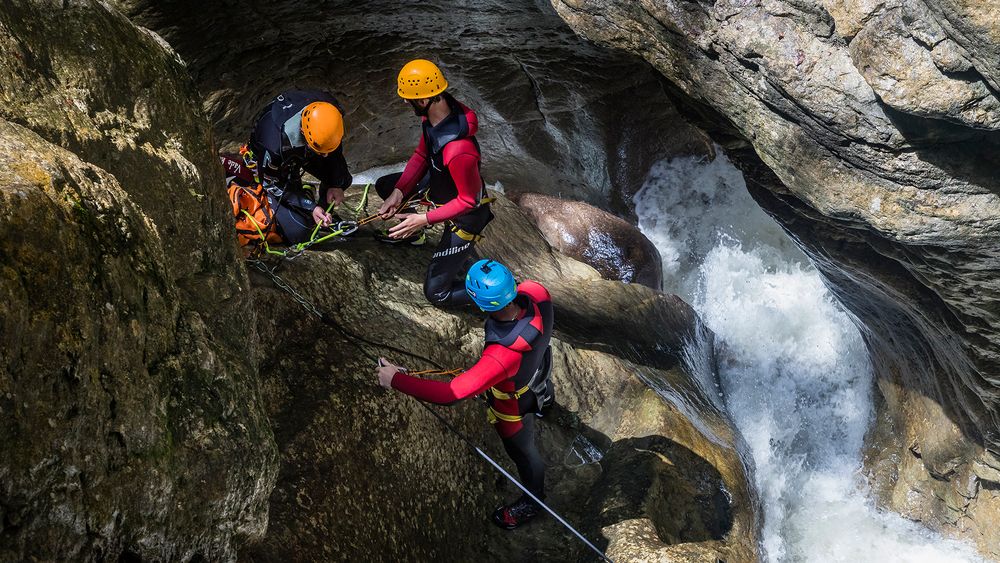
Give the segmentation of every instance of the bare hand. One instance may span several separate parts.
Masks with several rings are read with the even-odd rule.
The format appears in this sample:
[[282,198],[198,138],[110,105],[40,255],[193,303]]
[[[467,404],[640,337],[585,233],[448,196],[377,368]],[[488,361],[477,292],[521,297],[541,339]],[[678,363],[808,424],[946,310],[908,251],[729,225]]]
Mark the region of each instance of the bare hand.
[[335,203],[335,206],[340,206],[344,201],[345,197],[344,193],[344,189],[340,188],[328,188],[326,195],[326,204]]
[[396,217],[403,219],[400,223],[389,229],[389,234],[391,238],[398,239],[406,238],[413,235],[421,229],[427,226],[428,222],[426,214],[401,214]]
[[386,389],[392,389],[392,380],[397,372],[401,371],[401,368],[382,358],[380,358],[380,367],[377,369],[376,374],[379,384]]
[[312,217],[316,223],[325,226],[329,226],[333,223],[333,219],[331,215],[327,213],[322,207],[316,206],[312,213]]
[[403,199],[403,193],[398,189],[394,189],[390,195],[384,201],[378,212],[383,219],[387,219],[396,213]]

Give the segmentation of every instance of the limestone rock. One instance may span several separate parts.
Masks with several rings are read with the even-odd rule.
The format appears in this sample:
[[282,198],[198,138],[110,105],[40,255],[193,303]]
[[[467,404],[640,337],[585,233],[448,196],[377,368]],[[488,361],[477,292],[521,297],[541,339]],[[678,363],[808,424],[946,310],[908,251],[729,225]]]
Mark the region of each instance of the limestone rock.
[[588,264],[598,270],[605,279],[614,279],[629,283],[639,283],[656,290],[662,289],[662,265],[657,249],[635,226],[620,218],[586,203],[556,198],[539,194],[526,193],[515,196],[515,201],[532,219],[550,245],[559,252]]
[[1000,23],[996,3],[955,0],[826,1],[815,3],[778,0],[693,3],[610,0],[553,0],[556,9],[581,35],[643,56],[690,98],[688,104],[699,108],[708,128],[746,140],[753,149],[729,153],[749,172],[748,184],[756,200],[791,232],[817,264],[833,292],[863,325],[882,396],[879,420],[893,429],[874,436],[903,435],[920,445],[920,459],[907,452],[911,443],[871,443],[881,454],[868,459],[874,468],[909,459],[898,475],[900,488],[930,486],[903,506],[898,496],[882,497],[888,505],[942,530],[974,539],[986,555],[1000,556],[1000,539],[991,531],[1000,511],[1000,498],[981,492],[966,503],[954,500],[970,493],[969,469],[1000,450],[998,374],[1000,370],[1000,320],[992,304],[1000,298],[1000,209],[996,125]]
[[276,475],[276,454],[271,429],[261,404],[252,351],[242,324],[253,313],[240,297],[249,290],[228,223],[207,121],[199,114],[193,86],[171,51],[102,2],[10,2],[0,5],[0,299],[0,560],[232,560],[236,542],[260,535],[266,526],[266,501]]
[[901,112],[924,117],[954,120],[968,126],[995,130],[1000,128],[1000,102],[983,79],[951,78],[938,65],[953,69],[965,66],[955,42],[939,42],[930,50],[908,31],[900,10],[893,10],[874,19],[851,41],[850,50],[854,63],[884,103]]

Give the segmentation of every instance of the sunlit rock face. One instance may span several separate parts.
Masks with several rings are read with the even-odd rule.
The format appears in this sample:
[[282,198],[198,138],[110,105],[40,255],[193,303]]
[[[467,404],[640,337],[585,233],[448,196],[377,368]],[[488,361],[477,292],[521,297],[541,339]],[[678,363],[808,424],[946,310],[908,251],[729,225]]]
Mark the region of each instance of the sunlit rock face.
[[251,303],[243,298],[249,287],[232,233],[207,119],[197,110],[198,96],[183,66],[164,43],[101,2],[9,2],[0,5],[0,561],[234,559],[238,542],[261,536],[267,526],[267,501],[277,473],[277,456],[271,427],[262,404],[254,357]]
[[711,150],[703,134],[685,123],[664,95],[661,77],[640,58],[605,50],[577,37],[547,3],[528,0],[460,2],[444,0],[397,2],[279,2],[260,6],[234,3],[170,2],[123,1],[134,20],[162,34],[187,62],[206,100],[206,107],[224,144],[244,142],[254,116],[273,95],[292,86],[324,88],[340,98],[347,112],[346,157],[356,169],[401,162],[409,158],[419,134],[418,121],[395,91],[396,73],[411,58],[430,58],[441,65],[455,97],[479,111],[486,182],[500,181],[509,191],[540,191],[554,195],[568,194],[627,214],[626,198],[635,192],[653,161],[669,155],[705,154]]
[[642,55],[687,96],[717,128],[744,140],[754,151],[742,156],[754,197],[796,237],[823,272],[832,289],[863,326],[882,390],[877,427],[870,437],[869,467],[880,499],[903,514],[975,540],[984,553],[1000,554],[1000,540],[994,532],[1000,512],[997,496],[1000,434],[997,418],[1000,364],[997,272],[1000,211],[998,196],[998,11],[995,3],[948,1],[821,1],[626,2],[613,0],[555,0],[556,10],[583,36]]

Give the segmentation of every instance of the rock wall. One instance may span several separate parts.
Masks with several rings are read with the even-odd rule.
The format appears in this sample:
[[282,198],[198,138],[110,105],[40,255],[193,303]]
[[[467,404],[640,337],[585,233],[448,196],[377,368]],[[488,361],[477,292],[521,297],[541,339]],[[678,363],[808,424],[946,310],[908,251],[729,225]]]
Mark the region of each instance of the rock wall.
[[1000,517],[1000,500],[996,495],[1000,446],[997,373],[1000,366],[997,302],[998,232],[997,38],[1000,30],[996,3],[937,0],[843,1],[756,0],[690,1],[553,0],[560,15],[584,36],[643,56],[673,83],[678,93],[719,131],[753,148],[741,154],[756,199],[795,236],[823,272],[831,288],[862,325],[879,378],[881,398],[877,428],[871,433],[869,463],[876,492],[885,504],[913,518],[976,541],[985,554],[1000,556],[1000,540],[993,531]]
[[262,535],[267,523],[267,499],[276,476],[277,458],[272,431],[262,404],[247,327],[255,312],[248,307],[246,275],[233,240],[209,128],[186,70],[161,40],[100,2],[11,1],[0,6],[0,491],[0,560],[229,560],[235,556],[234,543]]
[[456,96],[479,112],[486,181],[501,181],[509,192],[543,191],[551,195],[568,194],[623,214],[630,212],[626,200],[639,187],[652,162],[669,155],[709,154],[712,150],[704,134],[687,124],[663,94],[662,78],[640,59],[599,48],[577,37],[545,1],[527,0],[509,2],[437,0],[334,2],[203,3],[192,0],[166,3],[141,0],[119,0],[136,21],[160,33],[182,54],[206,99],[206,108],[223,143],[244,143],[254,116],[278,91],[294,86],[323,88],[333,92],[346,107],[346,155],[354,170],[407,161],[419,135],[418,121],[395,93],[395,75],[405,62],[418,56],[439,61]]

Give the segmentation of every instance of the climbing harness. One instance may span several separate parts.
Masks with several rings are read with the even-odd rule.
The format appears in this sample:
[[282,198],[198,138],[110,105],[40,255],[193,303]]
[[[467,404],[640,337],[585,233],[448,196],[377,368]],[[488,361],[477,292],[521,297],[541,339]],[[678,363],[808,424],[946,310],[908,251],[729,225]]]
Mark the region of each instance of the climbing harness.
[[449,228],[451,232],[460,238],[468,242],[473,242],[477,243],[483,239],[483,235],[471,233],[453,224]]
[[[512,393],[507,393],[492,387],[489,390],[494,398],[500,400],[518,400],[530,390],[534,393],[540,411],[550,404],[554,399],[550,382],[552,365],[551,346],[546,349],[542,363],[534,373],[526,384]],[[497,411],[491,406],[488,411],[487,416],[491,424],[495,424],[498,420],[506,422],[519,422],[523,417],[504,414]]]

